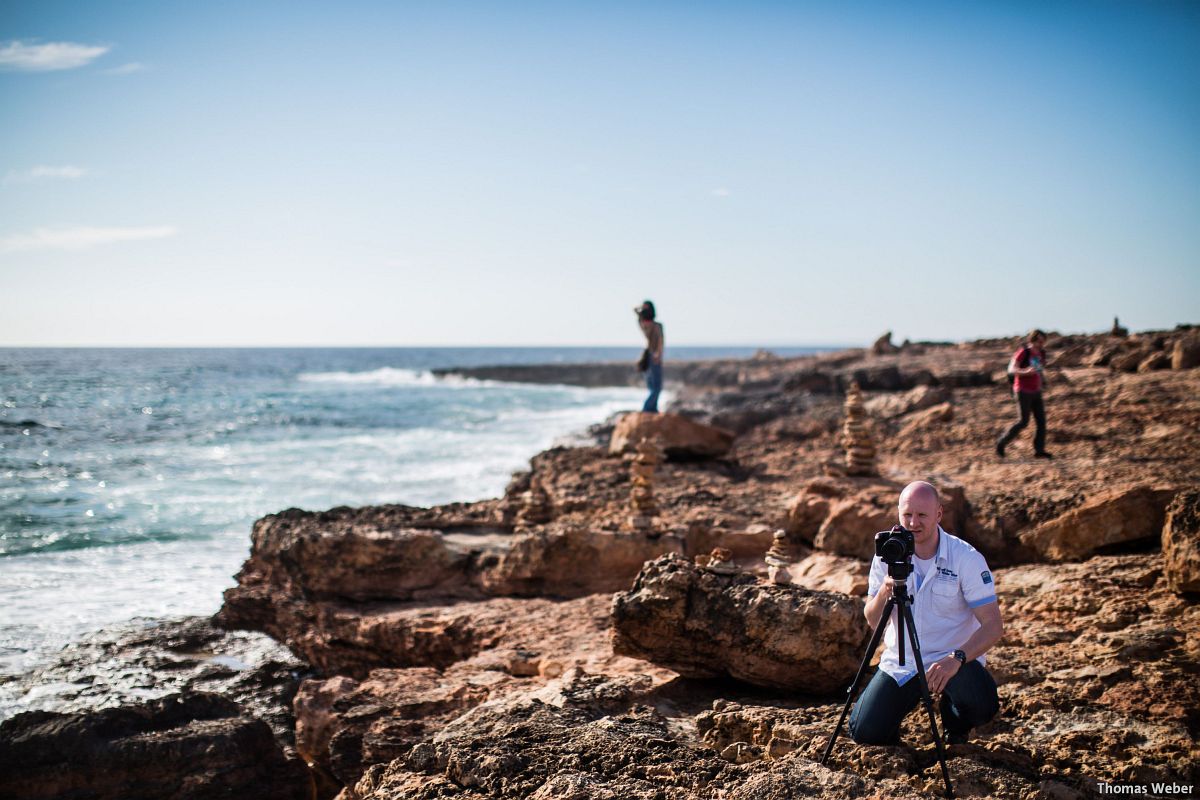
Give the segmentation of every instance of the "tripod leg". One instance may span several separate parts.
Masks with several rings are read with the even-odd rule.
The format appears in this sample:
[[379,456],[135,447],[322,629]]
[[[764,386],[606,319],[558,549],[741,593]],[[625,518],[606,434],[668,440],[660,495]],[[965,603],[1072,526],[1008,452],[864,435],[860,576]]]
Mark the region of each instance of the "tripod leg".
[[876,627],[856,674],[847,691],[847,697],[836,726],[821,758],[819,763],[824,764],[830,755],[853,700],[854,692],[860,681],[882,637],[892,611],[896,604],[895,597],[890,597],[887,601],[879,623]]
[[948,798],[954,797],[943,745],[936,722],[933,705],[923,663],[911,609],[908,604],[902,604],[900,611],[906,620],[908,633],[917,669],[916,677],[920,683],[923,701],[929,720],[946,788]]

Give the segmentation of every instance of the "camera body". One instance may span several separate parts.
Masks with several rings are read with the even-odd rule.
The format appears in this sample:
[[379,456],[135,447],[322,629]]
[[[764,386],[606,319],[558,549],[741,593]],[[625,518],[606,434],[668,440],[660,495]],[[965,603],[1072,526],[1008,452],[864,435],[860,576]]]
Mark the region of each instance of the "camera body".
[[876,554],[887,566],[889,576],[896,581],[905,581],[913,570],[912,559],[915,549],[915,538],[913,533],[900,525],[895,525],[891,530],[878,532],[875,536],[875,548]]

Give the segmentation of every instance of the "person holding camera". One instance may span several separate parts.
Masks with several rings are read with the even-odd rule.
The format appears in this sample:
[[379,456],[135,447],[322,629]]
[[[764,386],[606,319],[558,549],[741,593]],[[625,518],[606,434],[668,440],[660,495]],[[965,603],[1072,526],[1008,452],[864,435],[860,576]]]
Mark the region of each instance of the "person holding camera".
[[1032,414],[1036,424],[1034,439],[1035,458],[1051,459],[1052,455],[1045,450],[1046,430],[1045,410],[1042,392],[1045,385],[1044,369],[1046,358],[1045,350],[1046,334],[1038,328],[1028,334],[1026,343],[1015,352],[1008,365],[1007,372],[1013,379],[1013,392],[1017,401],[1019,417],[996,442],[995,451],[1000,458],[1004,458],[1007,445],[1026,427]]
[[[940,526],[943,510],[935,487],[921,480],[907,485],[899,497],[899,524],[912,533],[912,571],[908,578],[914,620],[930,693],[941,693],[940,706],[943,730],[949,743],[964,743],[970,730],[993,719],[999,707],[996,683],[985,667],[985,653],[1003,636],[1003,625],[992,576],[983,555],[966,542],[944,531]],[[875,675],[859,698],[850,717],[849,730],[854,741],[863,744],[898,744],[901,720],[921,702],[922,693],[911,649],[902,665],[898,653],[895,616],[886,621],[880,620],[895,583],[883,559],[877,556],[872,561],[865,615],[872,628],[886,623],[885,650]]]
[[642,410],[646,412],[658,412],[657,402],[662,389],[664,337],[663,325],[655,320],[656,312],[654,304],[649,299],[633,309],[638,318],[638,323],[648,343],[638,364],[638,370],[646,374],[646,383],[649,393]]

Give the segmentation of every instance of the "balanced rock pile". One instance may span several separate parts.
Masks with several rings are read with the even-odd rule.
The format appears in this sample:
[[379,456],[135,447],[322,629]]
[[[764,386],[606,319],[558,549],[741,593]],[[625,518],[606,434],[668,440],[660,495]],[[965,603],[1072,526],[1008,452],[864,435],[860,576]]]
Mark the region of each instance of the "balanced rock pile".
[[843,429],[843,441],[845,448],[845,461],[847,474],[855,476],[874,476],[878,474],[876,466],[876,449],[872,438],[867,414],[863,406],[862,396],[857,382],[852,382],[847,392],[845,404],[845,421]]
[[632,530],[647,533],[654,529],[654,519],[659,512],[654,495],[653,481],[655,468],[663,460],[663,451],[653,439],[645,438],[636,445],[636,454],[631,463],[631,513],[629,525]]
[[783,530],[779,530],[774,533],[771,547],[767,552],[764,559],[767,566],[769,582],[775,584],[786,584],[790,582],[790,573],[789,568],[792,560],[786,532]]
[[523,494],[516,521],[518,529],[525,529],[532,525],[540,525],[549,521],[553,516],[552,500],[540,480],[534,479],[531,483],[529,490]]

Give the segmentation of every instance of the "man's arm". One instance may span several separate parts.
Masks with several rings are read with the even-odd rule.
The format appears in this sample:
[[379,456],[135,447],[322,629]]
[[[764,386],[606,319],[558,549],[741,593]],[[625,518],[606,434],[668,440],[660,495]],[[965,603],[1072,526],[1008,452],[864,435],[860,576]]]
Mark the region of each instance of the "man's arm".
[[880,622],[886,602],[892,595],[894,581],[889,575],[884,581],[880,589],[874,597],[869,597],[864,607],[864,615],[870,627],[874,630]]
[[[1003,637],[1003,624],[998,602],[990,602],[971,610],[981,626],[959,647],[965,652],[968,663],[983,655]],[[951,655],[936,662],[927,669],[927,677],[931,691],[942,691],[963,665]]]

